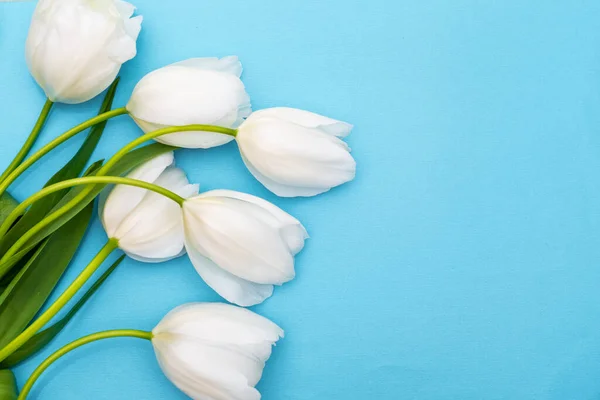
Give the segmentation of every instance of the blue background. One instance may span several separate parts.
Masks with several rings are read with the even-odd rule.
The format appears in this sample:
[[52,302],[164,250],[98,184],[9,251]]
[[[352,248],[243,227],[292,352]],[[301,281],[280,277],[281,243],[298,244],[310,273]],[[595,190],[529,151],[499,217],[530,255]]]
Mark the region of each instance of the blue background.
[[[262,187],[245,169],[234,144],[207,151],[178,151],[177,161],[203,189],[226,188],[248,192],[269,199],[303,221],[312,237],[297,260],[297,277],[255,310],[280,324],[288,334],[275,350],[259,386],[265,400],[336,399],[600,399],[600,25],[600,1],[556,1],[402,0],[261,0],[177,1],[139,0],[136,4],[145,18],[137,57],[124,66],[116,106],[124,105],[135,83],[148,71],[189,57],[239,55],[245,67],[244,79],[256,109],[284,105],[307,109],[356,124],[349,141],[359,166],[356,181],[311,199],[279,199]],[[109,328],[152,328],[173,306],[192,301],[218,301],[185,258],[160,265],[146,265],[127,260],[49,348],[16,370],[20,385],[51,350],[85,334]],[[149,344],[128,338],[90,345],[59,362],[35,386],[32,399],[185,399],[161,374]],[[33,2],[0,4],[0,163],[3,167],[18,150],[43,103],[43,95],[27,72],[23,50]],[[21,200],[36,190],[80,146],[82,136],[61,147],[18,181],[11,191]],[[98,99],[79,106],[57,106],[41,139],[42,143],[97,112]],[[108,156],[140,133],[126,116],[110,122],[95,158]],[[63,285],[85,266],[107,238],[96,220]]]

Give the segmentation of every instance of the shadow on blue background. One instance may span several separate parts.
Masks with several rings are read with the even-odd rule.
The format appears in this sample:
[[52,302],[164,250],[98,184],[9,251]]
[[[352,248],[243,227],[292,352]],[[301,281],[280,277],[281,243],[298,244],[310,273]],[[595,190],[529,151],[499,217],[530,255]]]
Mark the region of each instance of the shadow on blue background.
[[[203,189],[226,188],[248,192],[271,200],[303,221],[312,237],[297,262],[297,280],[276,290],[275,296],[254,310],[280,323],[287,337],[277,346],[260,385],[265,400],[380,399],[600,399],[600,138],[600,3],[596,1],[547,2],[453,0],[195,1],[140,0],[136,4],[145,18],[137,58],[125,65],[115,106],[124,105],[136,81],[155,68],[189,57],[239,55],[245,67],[244,79],[256,109],[272,106],[296,106],[356,124],[349,141],[359,166],[356,181],[312,199],[279,199],[268,192],[245,170],[234,144],[206,151],[179,151],[177,161]],[[151,328],[170,308],[188,301],[218,301],[184,258],[158,266],[126,261],[51,347],[16,370],[20,384],[50,351],[84,334],[108,328]],[[148,343],[125,339],[90,345],[59,362],[38,383],[31,398],[52,399],[185,399],[161,374]],[[18,150],[44,100],[25,67],[23,49],[33,3],[0,4],[0,155],[3,165]],[[13,187],[12,192],[21,200],[37,189],[82,142],[78,137],[45,160]],[[42,143],[97,112],[98,98],[86,105],[56,107],[42,139]],[[126,116],[110,122],[96,158],[108,156],[140,133]],[[63,283],[70,281],[106,241],[101,225],[96,222]]]

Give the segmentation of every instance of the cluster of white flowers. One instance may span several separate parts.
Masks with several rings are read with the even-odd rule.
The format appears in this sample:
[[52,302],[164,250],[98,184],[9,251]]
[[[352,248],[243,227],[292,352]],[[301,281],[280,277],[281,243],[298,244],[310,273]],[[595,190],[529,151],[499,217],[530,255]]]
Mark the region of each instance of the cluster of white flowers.
[[[118,185],[108,194],[100,208],[101,221],[109,237],[118,241],[119,247],[131,257],[144,262],[161,262],[186,254],[203,280],[226,300],[242,307],[260,303],[273,294],[273,287],[292,280],[295,275],[294,256],[303,249],[308,233],[298,220],[271,203],[251,195],[228,190],[214,190],[200,194],[198,185],[190,183],[182,170],[175,166],[174,154],[170,152],[149,161],[129,173],[128,177],[161,186],[186,199],[181,206],[160,194],[136,187]],[[177,147],[207,149],[235,140],[243,160],[251,174],[269,190],[280,197],[313,196],[354,179],[356,164],[343,138],[352,131],[352,125],[303,110],[281,107],[252,111],[250,98],[241,79],[242,65],[236,56],[220,58],[194,58],[166,66],[149,73],[136,85],[126,107],[128,113],[145,134],[166,127],[196,124],[234,128],[236,135],[226,135],[210,131],[181,131],[158,137],[157,141]],[[194,399],[259,399],[260,395],[255,388],[274,343],[284,334],[274,323],[243,308],[224,304],[190,304],[174,310],[153,331],[153,342],[161,368],[172,382]],[[116,77],[122,64],[136,55],[136,41],[141,28],[142,16],[133,17],[135,7],[121,0],[40,0],[35,11],[26,45],[27,62],[33,76],[52,102],[81,103],[99,95]]]

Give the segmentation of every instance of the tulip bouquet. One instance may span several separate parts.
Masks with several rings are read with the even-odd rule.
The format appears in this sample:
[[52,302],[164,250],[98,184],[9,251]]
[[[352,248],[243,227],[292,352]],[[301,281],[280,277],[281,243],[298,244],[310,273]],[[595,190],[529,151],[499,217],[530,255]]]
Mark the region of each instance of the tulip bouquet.
[[[136,55],[136,41],[143,21],[132,5],[120,0],[40,0],[35,9],[26,44],[26,58],[31,73],[48,98],[25,144],[0,177],[0,399],[25,399],[40,374],[60,357],[85,344],[112,337],[134,337],[151,341],[162,370],[171,382],[193,399],[260,399],[256,386],[272,347],[284,334],[276,324],[242,307],[257,305],[272,295],[274,287],[294,279],[294,256],[301,251],[308,234],[299,221],[275,205],[254,196],[225,189],[199,193],[199,186],[189,182],[184,171],[176,166],[174,152],[177,148],[209,149],[235,140],[248,171],[269,190],[281,197],[313,196],[354,179],[356,164],[342,138],[352,130],[352,125],[306,111],[289,108],[272,108],[252,112],[250,99],[240,78],[243,69],[237,57],[188,59],[150,72],[136,85],[125,107],[112,108],[121,65]],[[157,263],[186,255],[202,279],[229,303],[199,303],[183,305],[170,312],[151,332],[132,330],[103,331],[83,337],[56,351],[35,370],[18,395],[11,368],[50,343],[114,270],[126,255],[141,262]],[[7,192],[11,184],[27,169],[66,140],[87,130],[88,135],[78,152],[38,192],[19,203]],[[31,150],[55,102],[74,104],[92,99],[108,88],[98,115],[66,131],[29,156]],[[52,304],[44,305],[84,238],[96,197],[101,221],[108,237],[106,244]],[[89,162],[110,118],[128,114],[143,133],[106,160]],[[108,257],[118,249],[126,253],[96,277]],[[54,317],[65,308],[69,311],[57,322]]]

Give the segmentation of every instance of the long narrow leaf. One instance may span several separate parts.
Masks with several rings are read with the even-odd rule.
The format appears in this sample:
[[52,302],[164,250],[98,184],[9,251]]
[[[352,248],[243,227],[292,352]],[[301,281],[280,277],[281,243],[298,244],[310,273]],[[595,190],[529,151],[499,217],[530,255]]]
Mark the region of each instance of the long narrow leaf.
[[[11,257],[0,264],[0,295],[2,292],[1,288],[6,288],[20,269],[19,267],[15,268],[6,275],[6,271],[19,262],[23,267],[29,257],[25,257],[28,253],[34,250],[39,243],[32,243],[21,250]],[[92,175],[103,165],[103,160],[98,160],[89,166],[83,175],[86,176]],[[17,268],[17,272],[13,270]]]
[[[16,207],[18,203],[8,192],[4,192],[0,197],[0,224],[2,224],[6,218]],[[0,273],[0,298],[4,292],[19,271],[19,266],[14,268],[7,274]],[[22,259],[20,257],[18,260],[22,267],[25,263],[25,261],[20,261]],[[1,396],[0,400],[2,400]]]
[[[15,243],[15,241],[36,224],[53,208],[69,190],[64,190],[52,194],[38,201],[33,205],[29,209],[23,216],[0,241],[0,254],[2,254]],[[45,186],[48,186],[61,181],[77,177],[79,176],[85,167],[94,151],[102,135],[107,122],[105,121],[92,127],[86,139],[75,155],[55,174],[50,179]],[[99,114],[109,111],[111,109],[114,97],[117,89],[119,78],[117,78],[109,88],[105,96],[102,104],[99,110]]]
[[[19,254],[20,258],[16,263],[18,264],[13,268],[6,274],[0,278],[0,299],[5,291],[10,285],[15,278],[20,272],[22,268],[26,265],[28,261],[37,249],[38,245],[31,248],[25,249],[23,253]],[[30,255],[25,253],[30,252]],[[25,254],[24,256],[21,254]]]
[[[2,285],[6,280],[8,276],[12,275],[13,276],[20,270],[19,265],[24,265],[23,259],[27,260],[27,253],[34,250],[39,243],[40,242],[31,242],[24,248],[23,248],[14,255],[9,258],[1,263],[0,264],[0,289]],[[101,167],[103,160],[99,160],[90,165],[84,174],[86,176],[93,174]],[[16,267],[12,267],[16,265]]]
[[7,370],[0,370],[0,400],[16,400],[18,396],[17,391],[16,381],[14,375],[11,370],[5,369]]
[[69,264],[77,249],[86,230],[92,214],[93,208],[91,203],[59,230],[46,240],[44,244],[39,248],[5,291],[0,299],[0,349],[13,339],[26,327],[39,311],[50,295]]
[[122,255],[100,276],[64,317],[48,328],[38,333],[29,340],[19,349],[1,363],[0,368],[6,367],[8,368],[14,366],[28,358],[51,342],[56,336],[68,323],[101,286],[124,259],[126,255]]
[[16,208],[19,203],[7,192],[4,192],[0,197],[0,224],[3,223],[6,218],[14,208]]

